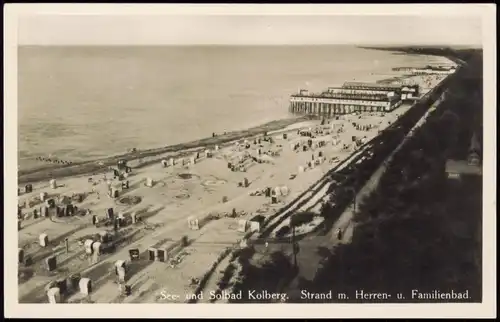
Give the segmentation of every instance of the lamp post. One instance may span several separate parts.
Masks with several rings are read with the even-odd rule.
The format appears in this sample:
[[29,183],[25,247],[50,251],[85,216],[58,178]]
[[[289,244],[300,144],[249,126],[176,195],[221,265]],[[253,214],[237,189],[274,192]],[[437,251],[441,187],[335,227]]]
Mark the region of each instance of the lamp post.
[[293,265],[296,270],[297,268],[297,262],[298,244],[296,243],[295,234],[295,226],[294,217],[292,214],[292,216],[290,219],[290,224],[292,231],[291,241],[293,254]]

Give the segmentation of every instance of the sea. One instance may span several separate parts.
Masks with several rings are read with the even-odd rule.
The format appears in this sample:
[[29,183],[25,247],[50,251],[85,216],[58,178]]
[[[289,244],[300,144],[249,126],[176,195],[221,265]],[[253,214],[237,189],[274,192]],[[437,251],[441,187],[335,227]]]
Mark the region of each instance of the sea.
[[374,81],[399,75],[390,69],[394,67],[423,65],[442,62],[442,58],[406,54],[348,46],[72,46],[65,47],[38,46],[19,46],[18,52],[18,169],[33,169],[42,165],[37,156],[69,161],[82,161],[124,153],[133,148],[140,149],[157,148],[208,137],[215,133],[244,129],[275,120],[292,117],[288,111],[288,97],[302,88],[320,92],[329,86],[338,86],[347,81]]

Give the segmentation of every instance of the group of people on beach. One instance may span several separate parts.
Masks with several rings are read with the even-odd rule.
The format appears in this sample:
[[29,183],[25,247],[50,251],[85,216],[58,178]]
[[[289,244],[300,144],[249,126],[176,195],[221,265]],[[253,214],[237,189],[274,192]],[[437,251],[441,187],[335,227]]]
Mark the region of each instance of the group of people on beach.
[[55,159],[48,158],[42,157],[37,157],[36,160],[39,161],[54,163],[61,164],[65,164],[69,165],[74,163],[71,161],[67,161]]

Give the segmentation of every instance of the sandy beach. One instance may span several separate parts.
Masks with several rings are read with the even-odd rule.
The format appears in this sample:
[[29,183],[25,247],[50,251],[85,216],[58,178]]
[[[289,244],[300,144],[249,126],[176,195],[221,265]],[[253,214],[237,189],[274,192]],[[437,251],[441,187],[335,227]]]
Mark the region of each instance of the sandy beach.
[[[359,151],[351,138],[355,136],[363,142],[369,141],[411,107],[409,103],[389,113],[371,113],[344,115],[326,121],[305,117],[274,122],[255,128],[170,147],[144,151],[57,168],[43,169],[18,173],[21,192],[26,184],[32,185],[32,191],[20,193],[19,200],[23,218],[20,222],[18,246],[26,257],[32,257],[32,265],[19,264],[19,301],[23,303],[48,303],[46,288],[51,282],[65,279],[76,273],[91,280],[92,288],[89,296],[77,290],[69,291],[61,301],[70,302],[116,303],[187,302],[186,296],[197,290],[191,279],[199,279],[214,265],[224,266],[226,250],[234,248],[252,229],[239,230],[242,219],[248,221],[258,216],[264,221],[305,191],[333,167]],[[34,218],[33,210],[40,212],[45,203],[41,199],[41,193],[46,193],[42,199],[52,199],[61,206],[70,202],[78,207],[75,215],[59,216],[50,208],[48,217]],[[106,251],[104,241],[99,249],[87,254],[83,243],[103,231],[113,239],[114,251]],[[445,76],[414,76],[413,81],[419,83],[424,94]],[[109,166],[115,166],[119,159],[126,159],[132,171],[116,179]],[[122,226],[114,228],[112,224],[104,225],[109,207],[122,221]],[[125,281],[119,283],[114,264],[120,260],[126,261]],[[168,250],[169,256],[167,260],[149,260],[151,248],[158,250]],[[321,191],[303,208],[314,209],[322,197]],[[46,258],[56,256],[57,267],[47,270]],[[131,286],[131,294],[124,297],[119,289],[120,284]],[[140,259],[130,260],[129,249],[139,249]],[[41,234],[47,234],[48,244],[43,247],[39,241]],[[189,227],[188,219],[197,221],[199,227]],[[108,196],[109,188],[116,188],[117,196]],[[274,233],[287,223],[286,219],[276,227]],[[302,132],[310,132],[314,137],[305,136]],[[99,221],[96,225],[92,223],[93,216]],[[129,188],[121,188],[127,180]],[[367,125],[373,125],[370,129],[362,128]]]

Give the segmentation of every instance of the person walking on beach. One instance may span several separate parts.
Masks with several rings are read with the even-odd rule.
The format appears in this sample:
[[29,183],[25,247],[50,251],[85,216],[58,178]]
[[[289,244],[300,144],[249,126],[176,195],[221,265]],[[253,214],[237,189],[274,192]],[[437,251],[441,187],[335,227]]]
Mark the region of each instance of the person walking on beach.
[[337,230],[337,238],[339,241],[342,240],[342,231],[339,227]]
[[94,188],[96,187],[92,187],[92,193],[96,194],[97,199],[99,200],[100,198],[99,192]]

